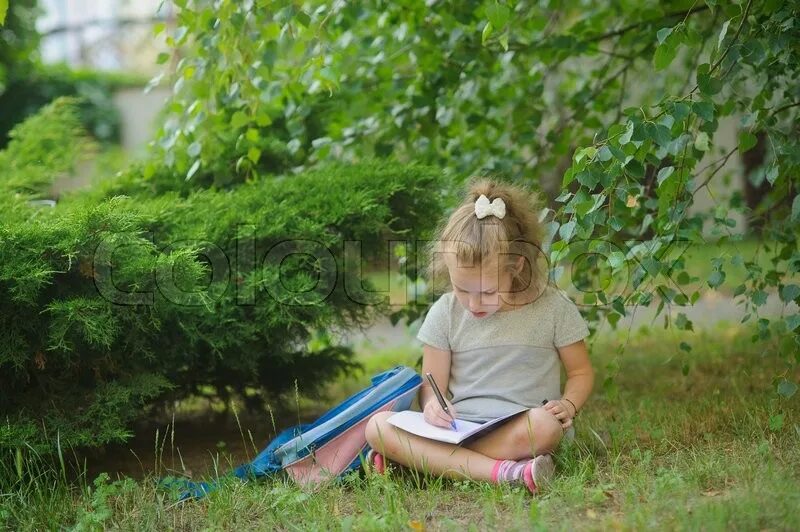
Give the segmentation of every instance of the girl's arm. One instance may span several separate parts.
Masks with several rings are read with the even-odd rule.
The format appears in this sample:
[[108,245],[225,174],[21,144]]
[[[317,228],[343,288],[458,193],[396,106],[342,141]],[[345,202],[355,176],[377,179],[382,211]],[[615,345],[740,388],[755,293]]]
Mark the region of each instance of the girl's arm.
[[[440,423],[436,423],[441,426],[449,426],[450,420],[442,410],[428,382],[424,377],[425,373],[430,372],[443,394],[447,394],[449,383],[451,356],[451,351],[438,349],[424,343],[422,365],[423,383],[419,391],[421,409],[425,412],[427,403],[433,401],[432,407],[425,413],[433,417],[428,422],[437,421],[433,418],[439,418]],[[455,412],[449,400],[445,397],[449,409],[454,419],[455,417]]]
[[591,364],[585,342],[581,340],[572,344],[558,348],[560,358],[565,368],[567,376],[562,401],[551,401],[544,407],[553,413],[561,420],[566,429],[571,423],[571,419],[575,413],[585,403],[592,391],[594,380],[594,371]]

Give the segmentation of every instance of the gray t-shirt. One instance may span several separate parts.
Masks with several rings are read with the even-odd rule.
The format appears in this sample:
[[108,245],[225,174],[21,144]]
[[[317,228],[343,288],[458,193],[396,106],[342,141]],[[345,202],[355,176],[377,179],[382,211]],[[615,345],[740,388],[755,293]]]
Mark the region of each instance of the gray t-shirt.
[[478,319],[462,306],[452,291],[443,294],[430,308],[417,334],[417,340],[439,349],[451,351],[451,365],[448,391],[459,418],[474,421],[484,421],[540,405],[544,399],[558,399],[561,395],[559,348],[581,340],[589,335],[587,324],[572,301],[557,288],[548,285],[539,297],[530,303],[512,310],[499,312]]

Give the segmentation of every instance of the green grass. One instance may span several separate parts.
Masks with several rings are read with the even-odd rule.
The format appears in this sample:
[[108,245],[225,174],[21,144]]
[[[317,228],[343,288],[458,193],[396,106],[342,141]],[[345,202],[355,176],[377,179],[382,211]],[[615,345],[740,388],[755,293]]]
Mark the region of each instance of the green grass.
[[[521,489],[472,482],[422,478],[407,471],[394,471],[389,477],[351,475],[342,483],[306,493],[284,479],[247,483],[231,481],[202,501],[176,504],[170,494],[156,489],[152,477],[140,481],[99,479],[95,484],[82,477],[67,485],[59,469],[27,455],[21,481],[13,461],[0,468],[0,527],[25,530],[69,527],[137,529],[293,529],[376,530],[431,529],[435,530],[534,529],[701,529],[709,530],[800,529],[800,393],[787,400],[775,394],[775,375],[784,375],[787,367],[778,356],[778,339],[751,345],[748,332],[719,327],[689,335],[676,331],[641,331],[631,338],[623,355],[615,354],[626,337],[610,334],[595,341],[590,350],[599,375],[596,393],[577,420],[577,439],[557,453],[558,476],[549,490],[534,499]],[[398,361],[413,364],[417,354],[402,350],[370,355],[363,360],[369,371],[381,369]],[[340,384],[342,396],[365,383],[349,380]],[[688,339],[694,347],[689,355],[677,346]],[[608,374],[617,373],[612,385],[602,386]]]

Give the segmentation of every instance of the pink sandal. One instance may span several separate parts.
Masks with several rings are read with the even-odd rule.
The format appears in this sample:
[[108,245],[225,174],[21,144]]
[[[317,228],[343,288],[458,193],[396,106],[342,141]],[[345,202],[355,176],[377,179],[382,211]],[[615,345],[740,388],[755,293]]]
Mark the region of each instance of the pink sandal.
[[550,454],[544,454],[536,457],[525,465],[522,476],[524,483],[531,493],[536,494],[539,490],[547,485],[552,478],[555,470],[555,464]]
[[384,456],[371,448],[366,457],[366,464],[373,469],[376,473],[381,474],[385,474],[386,465]]

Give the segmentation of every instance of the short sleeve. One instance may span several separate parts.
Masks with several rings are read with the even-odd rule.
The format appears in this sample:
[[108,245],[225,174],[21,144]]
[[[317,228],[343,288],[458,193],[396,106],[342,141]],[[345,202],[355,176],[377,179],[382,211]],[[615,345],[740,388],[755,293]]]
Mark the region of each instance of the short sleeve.
[[416,338],[422,342],[438,349],[446,350],[450,350],[449,329],[450,320],[449,301],[448,294],[443,294],[430,307],[417,334]]
[[555,347],[562,347],[579,341],[585,338],[589,335],[588,325],[580,313],[574,302],[566,295],[561,292],[558,296],[560,310],[556,315],[554,342]]

